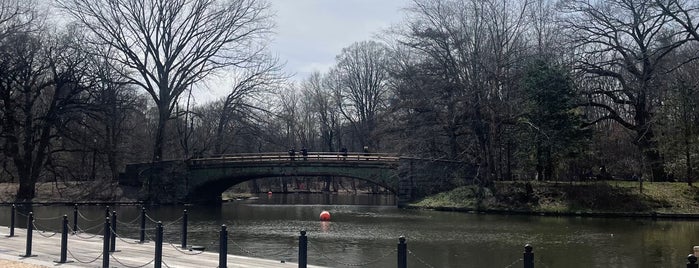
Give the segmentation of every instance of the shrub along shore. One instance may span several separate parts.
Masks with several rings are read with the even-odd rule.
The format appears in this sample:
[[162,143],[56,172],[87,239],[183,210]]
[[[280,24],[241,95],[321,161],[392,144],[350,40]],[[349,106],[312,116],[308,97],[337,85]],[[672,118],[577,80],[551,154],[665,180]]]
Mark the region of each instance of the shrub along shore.
[[663,182],[644,182],[641,189],[638,182],[616,181],[596,182],[573,183],[565,182],[497,182],[491,187],[464,186],[427,197],[410,205],[410,208],[483,213],[549,215],[574,216],[614,217],[699,218],[699,186],[689,186],[685,183]]

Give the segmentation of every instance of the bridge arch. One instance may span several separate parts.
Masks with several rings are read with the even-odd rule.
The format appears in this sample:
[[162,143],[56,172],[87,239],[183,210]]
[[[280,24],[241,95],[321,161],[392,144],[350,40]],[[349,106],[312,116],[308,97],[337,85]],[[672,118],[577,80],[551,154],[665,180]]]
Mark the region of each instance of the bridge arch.
[[199,166],[195,165],[190,167],[187,178],[187,194],[186,199],[195,202],[204,202],[219,201],[223,192],[232,186],[249,180],[261,178],[307,176],[305,177],[328,176],[352,178],[377,184],[398,196],[398,190],[396,166],[392,165],[379,164],[375,162],[337,162],[325,163],[305,161],[297,161],[249,163],[245,165],[234,165],[230,164],[220,165],[208,165]]

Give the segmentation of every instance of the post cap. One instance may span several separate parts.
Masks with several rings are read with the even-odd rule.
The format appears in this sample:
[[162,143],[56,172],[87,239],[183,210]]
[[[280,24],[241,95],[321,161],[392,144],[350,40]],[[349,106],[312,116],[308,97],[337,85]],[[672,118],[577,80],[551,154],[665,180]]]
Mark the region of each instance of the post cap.
[[697,262],[697,257],[693,254],[689,254],[687,258],[688,262],[691,264],[693,264]]
[[399,242],[401,243],[405,243],[406,239],[402,234],[399,238]]
[[307,232],[305,231],[307,230],[301,230],[300,232],[301,236],[305,236]]
[[533,248],[530,244],[526,244],[524,248],[525,248],[525,252],[527,253],[531,253],[533,249]]

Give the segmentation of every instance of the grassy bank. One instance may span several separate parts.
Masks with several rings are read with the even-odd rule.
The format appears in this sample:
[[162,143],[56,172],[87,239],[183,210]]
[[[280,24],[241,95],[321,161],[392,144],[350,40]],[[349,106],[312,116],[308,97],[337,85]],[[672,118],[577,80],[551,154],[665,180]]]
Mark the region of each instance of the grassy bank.
[[480,189],[474,186],[465,186],[431,196],[412,204],[412,207],[486,211],[510,211],[556,213],[629,213],[650,214],[654,213],[667,214],[699,214],[699,187],[694,186],[690,187],[685,183],[644,183],[642,193],[637,182],[611,182],[569,183],[539,182],[497,182],[493,187]]
[[[139,189],[132,187],[119,186],[116,182],[50,182],[41,182],[36,184],[35,192],[37,196],[31,201],[36,202],[69,202],[92,201],[132,202],[136,202]],[[0,183],[0,203],[9,203],[14,201],[19,185],[15,183]]]

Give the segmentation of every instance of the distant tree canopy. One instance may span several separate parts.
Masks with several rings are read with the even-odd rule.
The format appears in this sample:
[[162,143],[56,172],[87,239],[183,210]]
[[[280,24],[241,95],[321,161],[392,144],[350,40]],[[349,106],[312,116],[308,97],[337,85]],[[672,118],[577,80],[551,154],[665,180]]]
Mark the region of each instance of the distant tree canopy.
[[[270,56],[267,44],[275,23],[268,2],[261,0],[86,0],[55,0],[56,11],[35,1],[1,1],[0,15],[0,180],[20,183],[17,199],[30,200],[35,196],[35,182],[94,181],[110,186],[126,163],[210,156],[230,153],[280,151],[304,147],[311,151],[354,151],[389,152],[409,156],[462,161],[476,168],[474,175],[444,180],[444,184],[490,183],[496,180],[588,180],[604,170],[607,178],[693,181],[699,152],[699,80],[697,73],[699,11],[693,1],[652,0],[568,1],[540,0],[414,0],[403,9],[405,20],[383,32],[378,40],[357,40],[338,52],[334,66],[291,81],[277,58]],[[200,104],[196,99],[213,78],[229,91],[218,100]],[[64,26],[49,25],[44,14],[67,14],[71,21]],[[325,190],[338,181],[323,177]]]

